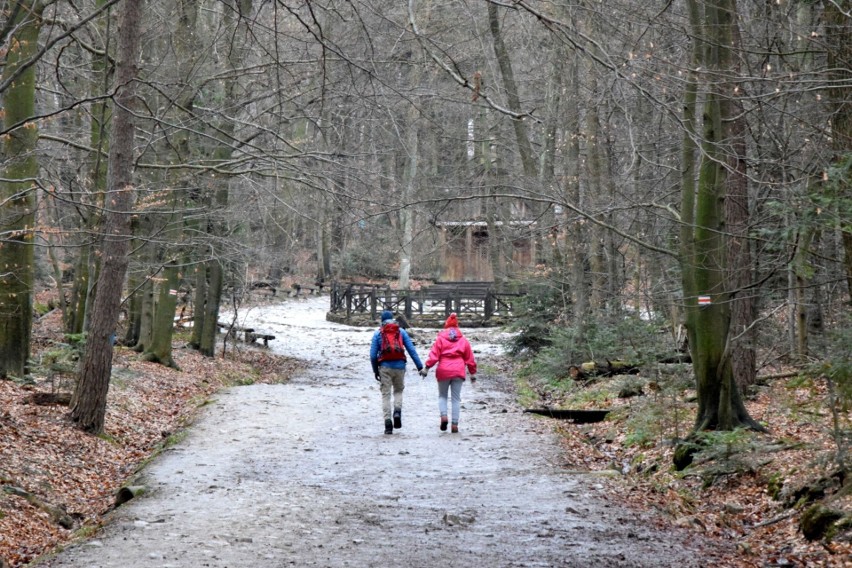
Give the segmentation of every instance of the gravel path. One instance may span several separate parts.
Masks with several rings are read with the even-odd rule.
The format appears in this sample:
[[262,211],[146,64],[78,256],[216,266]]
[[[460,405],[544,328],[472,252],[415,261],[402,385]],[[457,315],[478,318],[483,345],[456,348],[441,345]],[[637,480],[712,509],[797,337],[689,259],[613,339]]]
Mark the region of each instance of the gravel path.
[[[499,351],[497,345],[487,343],[487,332],[470,332],[483,373],[475,388],[465,384],[459,435],[438,430],[437,391],[432,373],[426,381],[409,369],[401,429],[384,436],[379,393],[367,360],[372,329],[349,328],[324,321],[327,299],[319,298],[251,310],[242,323],[276,334],[273,350],[309,360],[309,370],[287,384],[240,387],[221,393],[180,443],[167,451],[146,469],[143,481],[150,491],[115,510],[107,527],[92,539],[69,548],[42,564],[51,567],[219,567],[244,568],[290,566],[357,567],[378,566],[415,568],[441,566],[689,567],[709,564],[697,540],[677,531],[658,531],[648,519],[606,500],[605,479],[569,473],[559,467],[558,445],[548,420],[522,413],[507,394],[488,380],[488,356]],[[424,359],[435,330],[415,330],[420,354]]]

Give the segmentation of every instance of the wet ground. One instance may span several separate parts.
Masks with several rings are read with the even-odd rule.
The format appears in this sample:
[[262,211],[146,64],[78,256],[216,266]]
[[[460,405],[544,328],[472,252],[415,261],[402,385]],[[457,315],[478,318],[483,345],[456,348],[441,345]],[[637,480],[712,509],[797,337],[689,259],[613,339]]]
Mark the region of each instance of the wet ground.
[[[434,372],[425,381],[409,368],[403,413],[403,428],[384,436],[379,392],[367,359],[372,329],[350,328],[324,321],[327,298],[314,298],[273,307],[253,308],[240,322],[278,336],[270,345],[275,352],[309,360],[309,370],[288,384],[239,387],[220,394],[180,443],[167,451],[147,468],[140,483],[149,487],[147,493],[115,510],[107,527],[89,541],[71,547],[42,565],[54,567],[182,567],[251,568],[289,566],[354,567],[381,566],[414,568],[443,566],[678,567],[705,566],[709,563],[695,538],[673,530],[659,531],[652,520],[606,500],[606,479],[568,472],[559,466],[559,448],[549,419],[523,414],[489,370],[488,358],[500,350],[490,331],[472,330],[470,334],[483,372],[475,387],[465,384],[459,435],[439,431]],[[436,330],[413,330],[423,360]]]

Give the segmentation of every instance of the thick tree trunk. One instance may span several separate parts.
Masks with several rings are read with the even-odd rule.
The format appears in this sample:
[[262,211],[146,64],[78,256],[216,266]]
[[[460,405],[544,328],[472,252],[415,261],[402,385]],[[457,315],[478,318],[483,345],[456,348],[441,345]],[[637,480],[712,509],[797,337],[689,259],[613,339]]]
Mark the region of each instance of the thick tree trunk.
[[[724,202],[728,181],[723,143],[725,108],[720,90],[711,84],[704,100],[702,156],[694,207],[694,231],[686,234],[693,256],[682,263],[682,270],[688,274],[684,280],[700,296],[706,297],[706,302],[699,306],[696,298],[687,298],[687,307],[692,316],[687,323],[691,327],[690,340],[694,340],[690,346],[698,395],[698,408],[695,430],[711,429],[730,430],[741,425],[763,430],[747,413],[734,378],[730,348],[730,318],[729,295],[726,289],[726,255]],[[705,42],[704,63],[709,72],[725,73],[729,70],[731,37],[729,24],[734,7],[731,0],[715,0],[705,5]]]
[[141,353],[148,349],[152,343],[153,338],[155,302],[154,297],[154,284],[152,276],[146,275],[145,279],[136,293],[139,297],[140,307],[138,315],[138,321],[134,322],[134,326],[138,328],[137,340],[133,345],[134,350]]
[[171,367],[178,368],[172,357],[172,341],[174,326],[174,320],[177,302],[177,291],[179,284],[179,269],[175,262],[171,262],[163,268],[163,276],[158,285],[152,337],[150,345],[146,349],[143,357],[147,360]]
[[103,432],[107,396],[111,373],[114,341],[124,279],[128,262],[127,256],[133,200],[132,169],[134,160],[133,147],[135,129],[133,114],[136,103],[136,58],[139,52],[140,36],[141,3],[128,2],[123,4],[116,72],[116,108],[112,126],[112,143],[109,154],[109,183],[104,220],[104,239],[101,252],[103,261],[98,280],[98,290],[92,311],[91,328],[80,365],[80,373],[71,404],[71,420],[82,430],[95,433]]
[[5,7],[14,14],[15,29],[12,35],[3,72],[3,81],[17,77],[3,94],[2,117],[3,125],[7,128],[21,124],[4,137],[3,147],[5,162],[0,189],[0,227],[3,231],[0,249],[0,378],[11,376],[23,377],[27,373],[32,323],[32,299],[35,259],[33,246],[35,217],[37,207],[36,186],[30,181],[38,175],[38,163],[34,152],[38,139],[38,131],[34,122],[28,122],[35,114],[35,64],[21,71],[21,67],[37,53],[43,5],[36,1],[19,1]]

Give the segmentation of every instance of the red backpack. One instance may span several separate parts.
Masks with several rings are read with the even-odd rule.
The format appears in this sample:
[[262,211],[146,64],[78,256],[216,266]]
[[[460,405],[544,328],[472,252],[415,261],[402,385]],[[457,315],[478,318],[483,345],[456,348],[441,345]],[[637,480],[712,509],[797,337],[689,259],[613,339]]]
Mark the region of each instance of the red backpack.
[[394,322],[390,322],[381,326],[381,342],[378,359],[379,362],[397,360],[406,360],[405,347],[401,335],[400,329],[398,324]]

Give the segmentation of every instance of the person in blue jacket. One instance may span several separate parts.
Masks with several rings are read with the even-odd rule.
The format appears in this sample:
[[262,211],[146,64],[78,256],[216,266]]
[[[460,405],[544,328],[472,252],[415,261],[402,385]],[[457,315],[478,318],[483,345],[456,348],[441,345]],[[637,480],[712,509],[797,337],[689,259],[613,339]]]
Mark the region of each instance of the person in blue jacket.
[[408,334],[394,319],[392,311],[386,310],[381,313],[381,327],[374,333],[371,344],[370,357],[375,379],[379,381],[382,398],[382,406],[385,425],[385,434],[392,434],[394,429],[402,428],[401,415],[403,396],[405,371],[407,362],[406,351],[419,371],[424,367]]

